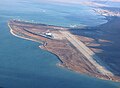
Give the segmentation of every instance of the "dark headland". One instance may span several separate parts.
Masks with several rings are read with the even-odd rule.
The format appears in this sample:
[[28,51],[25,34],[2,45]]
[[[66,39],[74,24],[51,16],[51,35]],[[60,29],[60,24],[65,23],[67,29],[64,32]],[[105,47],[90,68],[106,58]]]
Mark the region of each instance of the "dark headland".
[[[71,31],[73,29],[61,27],[52,25],[38,24],[21,21],[14,20],[10,20],[8,23],[8,25],[12,34],[18,37],[30,40],[35,41],[42,43],[42,47],[41,45],[40,48],[46,50],[55,54],[59,57],[60,61],[60,62],[58,65],[80,73],[85,74],[102,79],[108,80],[119,81],[120,81],[120,77],[112,70],[111,70],[112,68],[104,63],[102,61],[101,57],[98,57],[101,55],[97,55],[95,51],[86,44],[91,42],[93,38],[89,38],[91,37],[89,36],[86,37],[76,33],[74,29],[74,31]],[[101,25],[101,31],[104,26],[104,25]],[[94,43],[93,46],[97,46],[98,45]],[[74,33],[70,33],[70,31],[73,32]],[[86,41],[88,42],[85,42]]]

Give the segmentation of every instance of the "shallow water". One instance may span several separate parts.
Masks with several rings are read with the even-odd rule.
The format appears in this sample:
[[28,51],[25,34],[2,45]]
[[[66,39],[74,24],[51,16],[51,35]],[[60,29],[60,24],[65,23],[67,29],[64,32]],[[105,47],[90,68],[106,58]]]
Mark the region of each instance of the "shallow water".
[[[76,24],[81,25],[79,24],[88,25],[96,25],[101,24],[106,22],[107,21],[103,20],[104,17],[99,16],[92,12],[90,7],[80,6],[71,5],[73,6],[67,5],[49,4],[37,3],[32,1],[28,2],[30,1],[23,2],[20,0],[14,1],[16,0],[11,0],[11,2],[8,1],[10,0],[4,0],[0,1],[0,53],[0,87],[7,88],[119,88],[119,83],[116,83],[108,81],[101,80],[73,72],[68,70],[64,68],[57,67],[55,64],[59,62],[58,58],[54,55],[46,51],[39,49],[38,47],[40,44],[15,37],[14,36],[10,34],[9,29],[7,25],[7,21],[10,19],[19,19],[45,23],[64,26],[68,26]],[[91,23],[91,19],[95,21],[97,20],[97,22],[95,23]],[[88,16],[91,18],[86,18]],[[77,18],[75,17],[78,16]]]

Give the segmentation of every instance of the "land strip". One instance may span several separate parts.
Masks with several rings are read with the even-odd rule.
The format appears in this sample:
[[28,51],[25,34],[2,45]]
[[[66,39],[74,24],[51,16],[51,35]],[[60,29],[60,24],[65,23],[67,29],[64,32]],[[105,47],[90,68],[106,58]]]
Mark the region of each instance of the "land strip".
[[81,73],[86,74],[103,79],[116,81],[120,81],[120,78],[112,73],[112,72],[107,69],[106,65],[105,65],[101,62],[96,54],[87,47],[79,40],[77,39],[75,35],[74,35],[69,32],[69,28],[67,28],[56,26],[51,25],[37,24],[26,22],[19,21],[13,20],[12,20],[8,22],[8,24],[13,34],[18,37],[27,39],[32,40],[39,42],[43,44],[40,48],[48,51],[57,55],[59,58],[61,62],[60,61],[59,66],[65,67],[74,71]]

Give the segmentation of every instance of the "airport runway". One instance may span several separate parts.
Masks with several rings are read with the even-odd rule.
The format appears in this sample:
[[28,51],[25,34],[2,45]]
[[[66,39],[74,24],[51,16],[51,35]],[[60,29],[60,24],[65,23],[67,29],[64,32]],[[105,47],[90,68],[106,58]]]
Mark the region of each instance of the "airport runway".
[[76,36],[67,31],[60,31],[64,37],[76,47],[88,60],[89,62],[93,64],[100,73],[107,76],[113,76],[113,73],[106,69],[105,66],[103,66],[102,62],[98,61],[101,59],[91,50],[83,43],[75,37]]

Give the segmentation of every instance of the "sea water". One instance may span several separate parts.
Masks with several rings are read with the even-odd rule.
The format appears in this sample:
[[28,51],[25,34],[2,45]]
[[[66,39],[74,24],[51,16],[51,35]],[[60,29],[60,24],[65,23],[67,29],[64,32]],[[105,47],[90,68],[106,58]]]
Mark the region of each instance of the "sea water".
[[41,45],[38,43],[22,39],[16,37],[11,34],[7,25],[7,21],[11,19],[16,19],[27,20],[31,22],[36,22],[50,24],[61,26],[80,25],[84,25],[93,26],[101,24],[106,22],[106,20],[104,20],[104,17],[100,16],[92,11],[90,7],[88,7],[80,5],[67,5],[47,3],[34,2],[34,0],[27,1],[23,0],[1,0],[0,3],[0,88],[120,88],[119,83],[115,83],[110,81],[101,80],[96,78],[91,77],[81,74],[68,70],[65,68],[58,67],[56,64],[60,62],[58,59],[58,57],[52,54],[51,53],[41,49],[37,46]]

